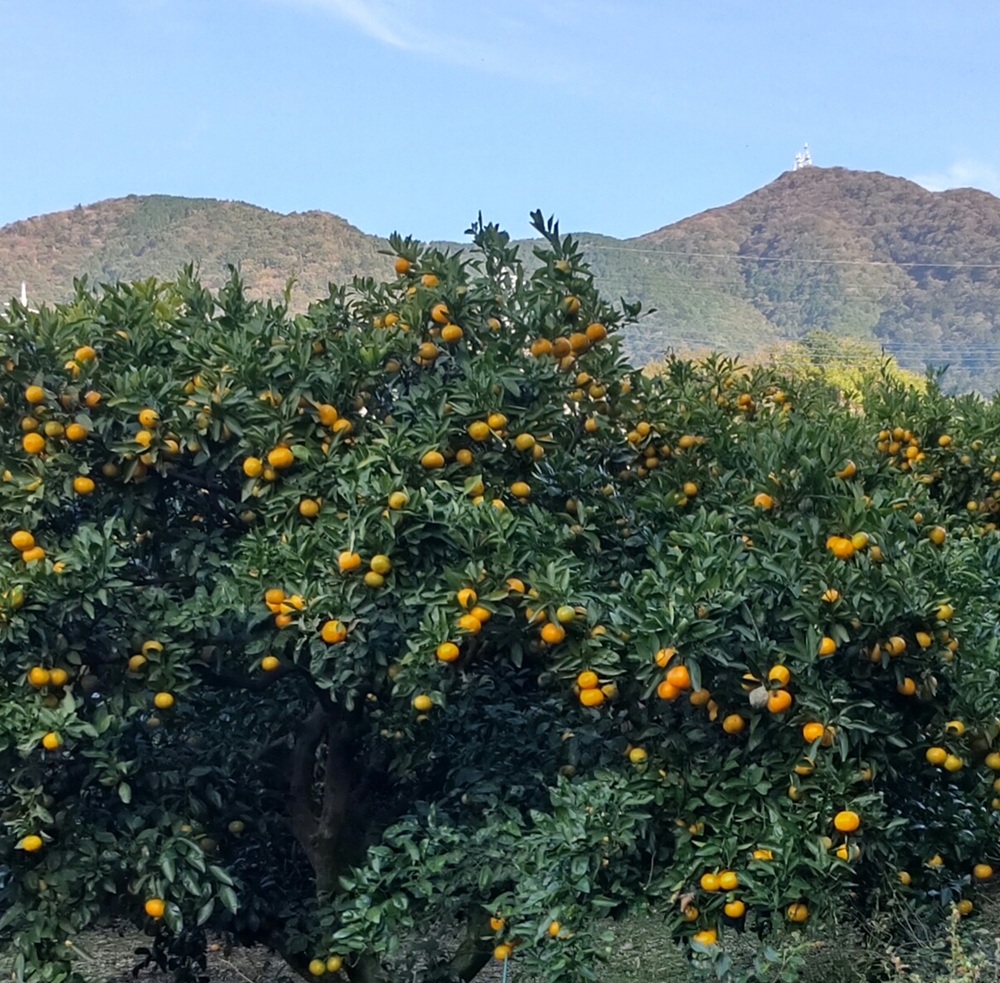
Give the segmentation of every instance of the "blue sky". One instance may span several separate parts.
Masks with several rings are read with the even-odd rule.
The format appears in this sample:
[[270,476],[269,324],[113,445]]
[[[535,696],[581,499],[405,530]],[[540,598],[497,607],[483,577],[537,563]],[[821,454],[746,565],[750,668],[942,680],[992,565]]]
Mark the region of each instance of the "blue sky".
[[817,164],[886,171],[938,188],[969,185],[1000,193],[1000,5],[922,0],[754,0],[132,0],[0,0],[0,120],[0,223],[130,193],[161,193],[239,199],[283,212],[319,208],[337,213],[369,233],[399,231],[427,238],[459,238],[477,211],[523,235],[531,208],[557,214],[564,229],[632,236],[740,197],[778,176],[808,140]]

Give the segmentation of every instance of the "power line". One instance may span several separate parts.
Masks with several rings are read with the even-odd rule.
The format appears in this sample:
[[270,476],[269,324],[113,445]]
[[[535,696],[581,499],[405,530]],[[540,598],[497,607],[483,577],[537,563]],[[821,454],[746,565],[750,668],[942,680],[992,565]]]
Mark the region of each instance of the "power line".
[[772,257],[761,255],[743,255],[736,253],[712,253],[628,246],[587,242],[583,244],[585,253],[596,250],[624,252],[635,254],[722,259],[751,262],[792,263],[917,268],[989,269],[1000,270],[1000,262],[987,263],[962,261],[925,261],[927,262],[881,260],[790,257]]

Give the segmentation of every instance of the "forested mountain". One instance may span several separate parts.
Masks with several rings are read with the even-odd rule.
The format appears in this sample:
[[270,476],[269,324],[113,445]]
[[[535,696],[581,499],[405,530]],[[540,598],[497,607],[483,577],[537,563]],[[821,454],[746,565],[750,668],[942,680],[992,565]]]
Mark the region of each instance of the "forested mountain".
[[[627,241],[581,233],[601,287],[609,296],[637,299],[653,311],[629,337],[633,355],[643,360],[658,358],[668,348],[761,352],[821,331],[882,344],[907,367],[949,363],[948,386],[994,391],[1000,378],[1000,199],[975,189],[932,193],[911,182],[879,173],[812,167],[788,173],[744,198]],[[289,277],[296,277],[295,296],[301,306],[354,274],[390,273],[384,242],[323,211],[281,215],[243,203],[161,196],[132,196],[18,222],[0,229],[0,297],[14,296],[26,280],[32,302],[61,300],[72,291],[72,278],[84,273],[94,280],[170,277],[186,262],[196,261],[207,284],[218,285],[228,263],[239,264],[252,290],[259,295],[279,295]]]

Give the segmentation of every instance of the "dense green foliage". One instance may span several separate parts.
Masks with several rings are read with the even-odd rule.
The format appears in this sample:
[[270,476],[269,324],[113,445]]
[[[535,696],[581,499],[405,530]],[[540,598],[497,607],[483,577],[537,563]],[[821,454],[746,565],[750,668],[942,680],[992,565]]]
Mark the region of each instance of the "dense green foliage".
[[[505,234],[477,225],[470,254],[449,254],[393,237],[397,276],[336,289],[303,314],[248,300],[238,276],[214,293],[191,277],[112,286],[35,313],[15,305],[0,325],[0,531],[0,748],[5,851],[13,875],[1,926],[26,980],[65,981],[75,968],[63,938],[107,917],[129,918],[153,936],[152,956],[185,977],[197,971],[209,929],[277,948],[297,971],[370,983],[389,979],[470,980],[495,956],[552,983],[599,979],[600,920],[653,902],[668,912],[664,928],[694,960],[729,976],[728,934],[748,928],[777,941],[811,918],[945,917],[953,901],[974,899],[973,864],[997,860],[998,691],[998,409],[873,378],[850,407],[824,379],[739,368],[729,360],[671,361],[651,379],[622,360],[619,337],[639,309],[602,302],[578,244],[535,215],[543,242],[529,275]],[[777,957],[764,947],[755,978]]]

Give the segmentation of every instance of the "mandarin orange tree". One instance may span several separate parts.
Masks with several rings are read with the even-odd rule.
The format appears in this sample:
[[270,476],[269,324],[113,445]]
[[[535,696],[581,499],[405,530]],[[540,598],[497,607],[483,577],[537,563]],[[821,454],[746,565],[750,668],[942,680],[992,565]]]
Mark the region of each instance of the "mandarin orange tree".
[[618,339],[639,308],[602,302],[576,242],[535,214],[543,242],[529,275],[505,233],[478,222],[468,254],[447,254],[393,237],[394,275],[337,288],[303,314],[246,298],[237,274],[215,295],[193,278],[79,289],[72,304],[33,313],[14,304],[1,322],[0,657],[3,836],[9,875],[1,927],[23,979],[62,981],[80,972],[65,940],[110,918],[129,919],[150,933],[146,959],[189,979],[203,972],[206,932],[275,948],[306,978],[472,980],[492,959],[549,982],[598,979],[602,917],[652,907],[698,963],[731,977],[730,932],[779,937],[828,918],[917,911],[929,921],[992,875],[1000,805],[1000,744],[996,687],[998,421],[994,406],[872,379],[859,409],[825,385],[715,358],[696,364],[673,359],[652,379],[625,363]]

